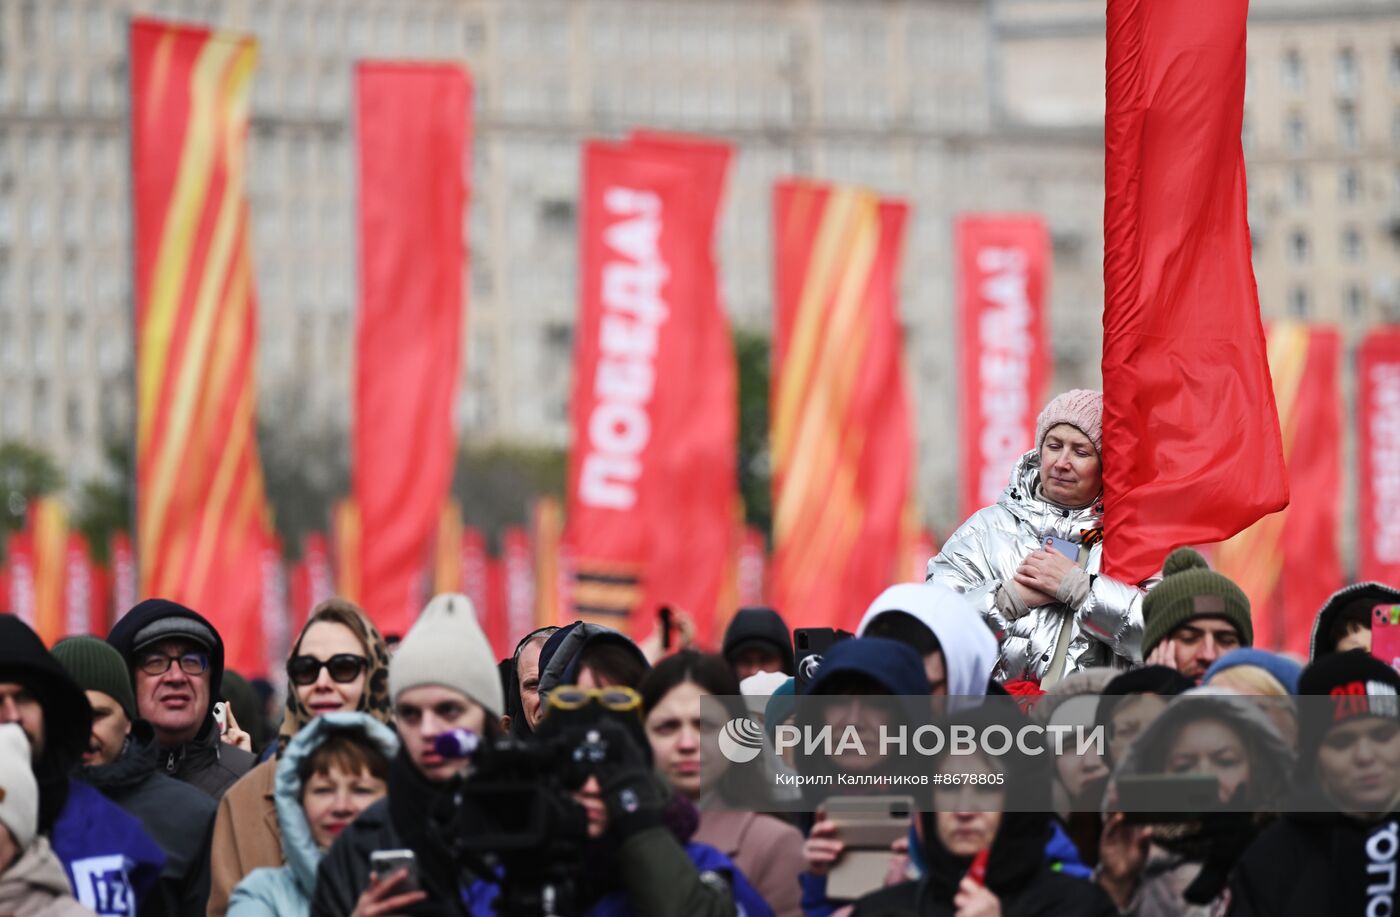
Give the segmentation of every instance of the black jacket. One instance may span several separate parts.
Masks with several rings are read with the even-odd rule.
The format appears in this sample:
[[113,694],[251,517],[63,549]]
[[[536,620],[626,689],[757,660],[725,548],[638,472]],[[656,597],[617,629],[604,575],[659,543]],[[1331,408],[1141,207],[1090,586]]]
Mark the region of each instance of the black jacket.
[[159,754],[151,727],[143,721],[136,721],[122,755],[111,764],[82,769],[78,777],[140,820],[145,830],[166,854],[167,862],[160,886],[170,914],[201,914],[206,909],[210,883],[210,843],[217,804],[211,795],[157,771]]
[[1244,853],[1230,883],[1230,915],[1301,917],[1325,914],[1340,917],[1393,912],[1400,894],[1397,884],[1397,869],[1400,865],[1400,815],[1394,814],[1378,822],[1364,822],[1339,814],[1297,814],[1282,816],[1262,832]]
[[201,790],[215,801],[221,798],[228,788],[250,770],[258,762],[252,754],[222,741],[212,720],[193,741],[170,748],[158,747],[154,763],[158,771]]
[[216,800],[257,762],[253,755],[221,741],[213,715],[213,706],[221,699],[225,654],[222,640],[214,626],[196,612],[176,603],[160,599],[149,599],[138,604],[115,625],[106,641],[119,651],[130,668],[135,664],[137,634],[155,621],[167,618],[183,618],[198,622],[214,635],[214,645],[210,651],[209,680],[209,707],[202,727],[194,740],[171,748],[161,747],[156,766],[170,777],[192,784]]
[[[377,802],[365,810],[343,831],[323,858],[318,868],[316,886],[310,909],[311,917],[344,917],[352,913],[359,898],[369,883],[370,857],[374,851],[411,847],[393,827],[387,798]],[[462,917],[467,913],[460,903],[460,895],[443,888],[420,868],[420,884],[428,894],[428,899],[401,912],[409,917]]]
[[[1104,892],[1091,882],[1052,871],[1042,863],[1039,871],[1016,892],[999,894],[1003,917],[1117,917],[1118,910]],[[911,881],[885,888],[861,898],[855,906],[852,917],[952,917],[955,913],[951,900],[938,897],[923,881]]]

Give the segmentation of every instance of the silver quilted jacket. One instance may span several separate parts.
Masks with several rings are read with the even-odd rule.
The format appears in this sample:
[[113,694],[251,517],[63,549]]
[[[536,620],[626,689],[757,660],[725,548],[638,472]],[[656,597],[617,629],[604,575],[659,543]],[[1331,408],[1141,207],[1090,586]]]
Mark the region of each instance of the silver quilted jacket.
[[1066,510],[1038,498],[1038,452],[1032,451],[1019,460],[1008,486],[996,504],[976,512],[946,542],[941,552],[928,562],[928,580],[946,585],[971,599],[1001,641],[1000,655],[992,676],[999,681],[1043,677],[1050,667],[1061,624],[1070,616],[1071,635],[1063,675],[1091,667],[1110,666],[1122,668],[1141,663],[1142,597],[1156,576],[1138,587],[1097,574],[1102,560],[1102,544],[1097,532],[1087,540],[1092,541],[1086,571],[1093,576],[1091,590],[1079,609],[1057,603],[1033,608],[1022,618],[1009,622],[998,610],[993,596],[1000,581],[1011,581],[1024,558],[1041,547],[1049,534],[1081,545],[1089,533],[1102,528],[1102,502],[1079,510]]

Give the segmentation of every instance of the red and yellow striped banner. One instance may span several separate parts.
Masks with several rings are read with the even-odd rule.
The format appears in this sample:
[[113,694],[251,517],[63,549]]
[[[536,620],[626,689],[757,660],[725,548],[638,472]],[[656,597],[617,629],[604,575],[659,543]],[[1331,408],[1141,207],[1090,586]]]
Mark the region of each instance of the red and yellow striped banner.
[[1269,649],[1286,649],[1306,654],[1312,619],[1325,598],[1342,585],[1338,540],[1341,486],[1341,400],[1338,377],[1340,338],[1335,329],[1280,322],[1267,329],[1267,351],[1289,479],[1290,507],[1267,516],[1220,546],[1216,555],[1217,569],[1237,583],[1250,598],[1256,646]]
[[912,441],[897,304],[897,269],[907,208],[903,203],[883,201],[867,190],[791,181],[777,186],[775,195],[777,304],[771,430],[774,471],[774,549],[772,599],[794,626],[854,626],[869,601],[893,579],[912,467]]
[[217,625],[226,643],[228,666],[254,672],[262,669],[260,554],[269,536],[270,524],[255,436],[255,365],[257,322],[246,200],[246,145],[251,81],[257,57],[257,44],[250,37],[139,19],[131,26],[132,152],[136,238],[137,495],[139,588],[142,595],[163,596],[197,609]]

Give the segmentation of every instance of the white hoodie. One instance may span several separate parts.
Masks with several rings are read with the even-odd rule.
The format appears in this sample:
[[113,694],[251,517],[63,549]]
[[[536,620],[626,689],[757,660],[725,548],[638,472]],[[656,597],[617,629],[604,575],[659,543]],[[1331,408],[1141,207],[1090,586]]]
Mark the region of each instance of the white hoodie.
[[912,616],[929,628],[942,647],[948,695],[985,696],[990,675],[998,655],[998,644],[995,636],[968,599],[948,587],[934,583],[905,583],[889,587],[871,603],[861,620],[856,632],[857,637],[862,636],[875,618],[886,612],[903,612]]

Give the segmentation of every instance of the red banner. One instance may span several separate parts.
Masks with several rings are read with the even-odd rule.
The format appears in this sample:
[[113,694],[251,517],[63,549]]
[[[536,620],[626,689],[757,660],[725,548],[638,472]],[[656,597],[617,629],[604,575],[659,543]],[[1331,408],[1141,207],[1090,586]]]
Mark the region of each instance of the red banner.
[[912,436],[897,299],[897,275],[907,207],[860,189],[788,181],[775,188],[776,326],[773,351],[771,432],[774,474],[774,552],[770,599],[792,626],[834,626],[853,630],[866,606],[893,579],[912,472]]
[[86,540],[79,533],[70,532],[67,538],[64,573],[65,635],[78,635],[95,633],[106,634],[105,613],[100,613],[96,603],[101,591],[99,583],[100,574],[92,561]]
[[669,603],[689,610],[704,633],[711,629],[727,563],[733,505],[736,418],[734,361],[715,284],[712,239],[730,150],[718,145],[648,137],[628,146],[592,142],[585,148],[581,224],[580,303],[571,412],[574,435],[570,459],[566,538],[576,576],[570,597],[576,614],[641,634],[650,630],[656,606]]
[[768,561],[765,535],[757,529],[745,528],[738,552],[737,569],[738,588],[737,593],[737,607],[752,607],[766,605],[767,599]]
[[268,539],[261,554],[261,637],[265,655],[256,669],[238,669],[246,678],[263,677],[281,671],[290,651],[291,637],[291,612],[288,602],[288,590],[281,541],[274,536]]
[[1285,650],[1306,656],[1314,618],[1325,599],[1343,584],[1338,542],[1341,492],[1342,405],[1339,379],[1340,338],[1336,330],[1282,322],[1268,329],[1268,355],[1293,499],[1286,511],[1269,515],[1218,548],[1216,567],[1242,587],[1251,600],[1255,647]]
[[26,531],[11,533],[8,539],[6,555],[8,559],[9,578],[8,610],[33,628],[36,623],[36,580],[33,537]]
[[130,538],[125,532],[119,532],[112,537],[110,546],[112,591],[112,609],[111,620],[113,624],[128,612],[138,601],[137,573]]
[[461,563],[462,581],[458,589],[471,600],[484,630],[492,599],[490,593],[489,570],[489,559],[484,535],[478,528],[468,526],[463,528],[461,540],[462,559]]
[[1044,314],[1049,268],[1049,239],[1044,223],[1039,216],[978,216],[962,216],[956,224],[957,282],[962,518],[997,502],[1019,457],[1034,446],[1036,420],[1044,400],[1049,371]]
[[405,633],[421,609],[421,574],[450,482],[455,454],[453,413],[462,331],[466,253],[463,225],[466,205],[471,87],[466,71],[455,65],[375,64],[357,66],[355,113],[359,162],[360,248],[361,273],[354,438],[354,491],[360,514],[362,605],[385,633]]
[[137,427],[136,461],[140,593],[178,601],[203,613],[225,638],[228,667],[246,671],[261,670],[263,650],[259,630],[261,550],[270,527],[255,433],[257,320],[246,193],[246,140],[251,82],[257,56],[257,44],[247,36],[140,19],[131,25],[131,146],[135,240]]
[[1144,580],[1176,546],[1227,539],[1288,503],[1288,483],[1252,268],[1241,132],[1244,94],[1247,0],[1180,0],[1168,3],[1109,0],[1107,68],[1103,455],[1105,522],[1104,574],[1134,583]]
[[1400,584],[1400,330],[1387,329],[1371,333],[1360,349],[1358,402],[1359,414],[1360,485],[1358,508],[1360,578],[1395,585]]
[[303,562],[306,568],[308,577],[308,611],[336,594],[334,580],[334,575],[326,534],[319,532],[312,532],[305,536],[303,542]]
[[520,638],[535,628],[536,597],[534,574],[534,562],[528,533],[522,528],[514,527],[507,530],[503,536],[501,560],[504,591],[505,621],[504,639],[498,650],[502,658],[509,653]]

